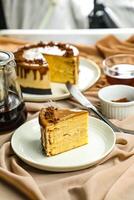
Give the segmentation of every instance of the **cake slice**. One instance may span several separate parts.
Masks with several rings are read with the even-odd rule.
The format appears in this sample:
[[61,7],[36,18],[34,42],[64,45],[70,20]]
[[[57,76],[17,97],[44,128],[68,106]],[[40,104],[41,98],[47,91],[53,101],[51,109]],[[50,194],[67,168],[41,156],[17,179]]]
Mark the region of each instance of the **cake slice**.
[[41,129],[41,142],[46,155],[48,156],[52,156],[60,153],[65,152],[77,147],[84,145],[88,143],[88,126],[89,122],[88,120],[89,116],[87,111],[77,111],[66,109],[59,109],[52,107],[47,107],[49,108],[44,108],[40,111],[39,116],[39,122]]
[[68,81],[73,84],[77,84],[78,83],[79,65],[79,52],[77,48],[76,47],[69,44],[61,43],[50,42],[44,47],[43,52],[42,52],[49,65],[50,71],[50,78],[52,82],[62,83],[66,83]]

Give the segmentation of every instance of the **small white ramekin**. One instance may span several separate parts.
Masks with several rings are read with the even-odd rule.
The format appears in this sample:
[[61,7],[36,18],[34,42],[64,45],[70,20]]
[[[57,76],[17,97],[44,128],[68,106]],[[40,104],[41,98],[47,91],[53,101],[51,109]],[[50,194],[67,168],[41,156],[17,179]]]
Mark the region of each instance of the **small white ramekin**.
[[[98,92],[98,96],[100,100],[102,112],[103,114],[104,115],[110,119],[116,119],[121,120],[127,117],[128,116],[134,115],[134,87],[133,87],[126,85],[111,85],[106,87],[105,87],[99,90],[101,91]],[[113,100],[123,99],[121,98],[126,98],[130,101],[128,102],[113,102]]]

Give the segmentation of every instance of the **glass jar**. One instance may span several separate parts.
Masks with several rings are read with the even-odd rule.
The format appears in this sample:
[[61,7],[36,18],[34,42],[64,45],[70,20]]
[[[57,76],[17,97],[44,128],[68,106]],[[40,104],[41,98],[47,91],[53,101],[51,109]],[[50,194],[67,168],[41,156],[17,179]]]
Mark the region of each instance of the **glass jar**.
[[27,113],[24,101],[23,100],[23,99],[20,87],[17,81],[16,71],[15,70],[16,64],[14,60],[14,55],[10,52],[4,51],[0,51],[0,133],[6,132],[7,131],[11,131],[15,129],[21,125],[23,123],[24,123],[27,117]]
[[117,54],[119,55],[114,55],[106,58],[103,62],[104,72],[106,76],[108,83],[113,84],[123,84],[127,85],[134,86],[134,55],[128,54]]

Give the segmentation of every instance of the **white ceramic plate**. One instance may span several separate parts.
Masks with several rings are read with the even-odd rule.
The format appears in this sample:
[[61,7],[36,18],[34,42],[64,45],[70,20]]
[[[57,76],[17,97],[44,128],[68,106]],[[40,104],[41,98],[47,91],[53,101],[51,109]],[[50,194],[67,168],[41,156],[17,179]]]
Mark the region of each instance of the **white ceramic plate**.
[[[78,84],[78,88],[82,91],[84,91],[90,87],[94,84],[96,83],[99,78],[101,73],[100,70],[99,66],[97,64],[90,60],[82,57],[80,57],[80,68]],[[23,93],[24,100],[27,101],[33,101],[38,102],[52,100],[58,100],[68,98],[70,94],[69,93],[65,85],[66,84],[52,83],[51,82],[52,95],[39,95],[29,94]]]
[[115,134],[111,128],[106,124],[100,120],[92,117],[90,117],[89,120],[89,144],[83,146],[69,151],[64,153],[59,154],[55,156],[49,157],[47,157],[43,154],[42,149],[40,138],[40,129],[37,118],[27,122],[18,128],[14,133],[11,140],[11,144],[14,151],[23,161],[32,166],[43,170],[53,171],[57,172],[66,171],[73,171],[83,169],[95,164],[101,160],[111,152],[114,147],[116,138]]

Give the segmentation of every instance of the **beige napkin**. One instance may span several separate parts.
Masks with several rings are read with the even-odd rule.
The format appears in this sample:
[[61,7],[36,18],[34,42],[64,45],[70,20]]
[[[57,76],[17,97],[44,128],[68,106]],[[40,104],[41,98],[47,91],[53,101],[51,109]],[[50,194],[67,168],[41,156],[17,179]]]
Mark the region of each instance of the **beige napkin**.
[[0,36],[0,50],[4,50],[11,51],[13,52],[17,50],[17,48],[18,48],[29,43],[30,43],[30,42],[19,39],[8,37]]
[[[35,169],[25,164],[16,157],[12,150],[9,142],[11,135],[11,133],[3,135],[0,136],[0,146],[1,144],[0,153],[0,180],[8,184],[8,189],[6,192],[7,198],[9,194],[14,191],[10,197],[11,200],[16,198],[19,199],[28,199],[41,200],[45,199],[50,200],[61,200],[65,199],[70,200],[70,199],[74,200],[78,199],[82,200],[86,199],[91,200],[100,200],[104,199],[109,200],[127,200],[132,200],[134,196],[134,189],[133,191],[134,183],[134,136],[125,134],[117,134],[117,139],[116,146],[112,152],[99,164],[90,168],[83,170],[74,172],[64,173],[51,173]],[[132,130],[134,128],[134,124],[130,124]],[[1,193],[1,198],[2,200],[5,194]],[[32,132],[28,132],[27,134],[32,134]]]
[[124,41],[119,40],[119,39],[112,35],[110,35],[102,39],[96,43],[96,46],[100,53],[103,57],[106,57],[117,54],[133,54],[134,48],[134,44],[133,37],[129,38],[128,40]]
[[[134,200],[134,135],[122,134],[117,133],[117,138],[116,145],[113,151],[102,161],[95,166],[82,170],[74,172],[64,173],[55,173],[43,171],[33,168],[22,162],[14,153],[11,148],[10,141],[12,133],[8,133],[6,134],[0,135],[0,187],[1,194],[0,195],[0,199],[5,200],[3,199],[17,200],[21,199],[25,200],[29,199],[34,200],[104,200]],[[97,46],[93,47],[78,45],[81,54],[93,60],[98,63],[101,68],[101,62],[103,58],[101,55],[107,55],[104,47],[102,51]],[[92,102],[94,105],[99,107],[99,102],[97,94],[98,90],[103,86],[108,85],[103,74],[99,81],[91,88],[84,93]],[[38,111],[43,107],[49,105],[45,103],[26,103],[28,113],[29,111],[28,120],[38,115]],[[118,125],[134,130],[134,116],[130,116],[122,121],[114,120],[114,123],[118,123]],[[72,99],[66,100],[67,103],[71,102],[71,105],[68,104],[68,106],[74,105],[76,107],[76,102]],[[58,105],[63,106],[65,101],[58,101]],[[28,132],[27,134],[32,134],[32,132]],[[1,37],[0,39],[0,46],[1,44]],[[11,42],[9,46],[11,49]],[[129,39],[127,42],[129,43]],[[6,47],[8,46],[6,43]],[[23,44],[19,44],[20,46]]]

